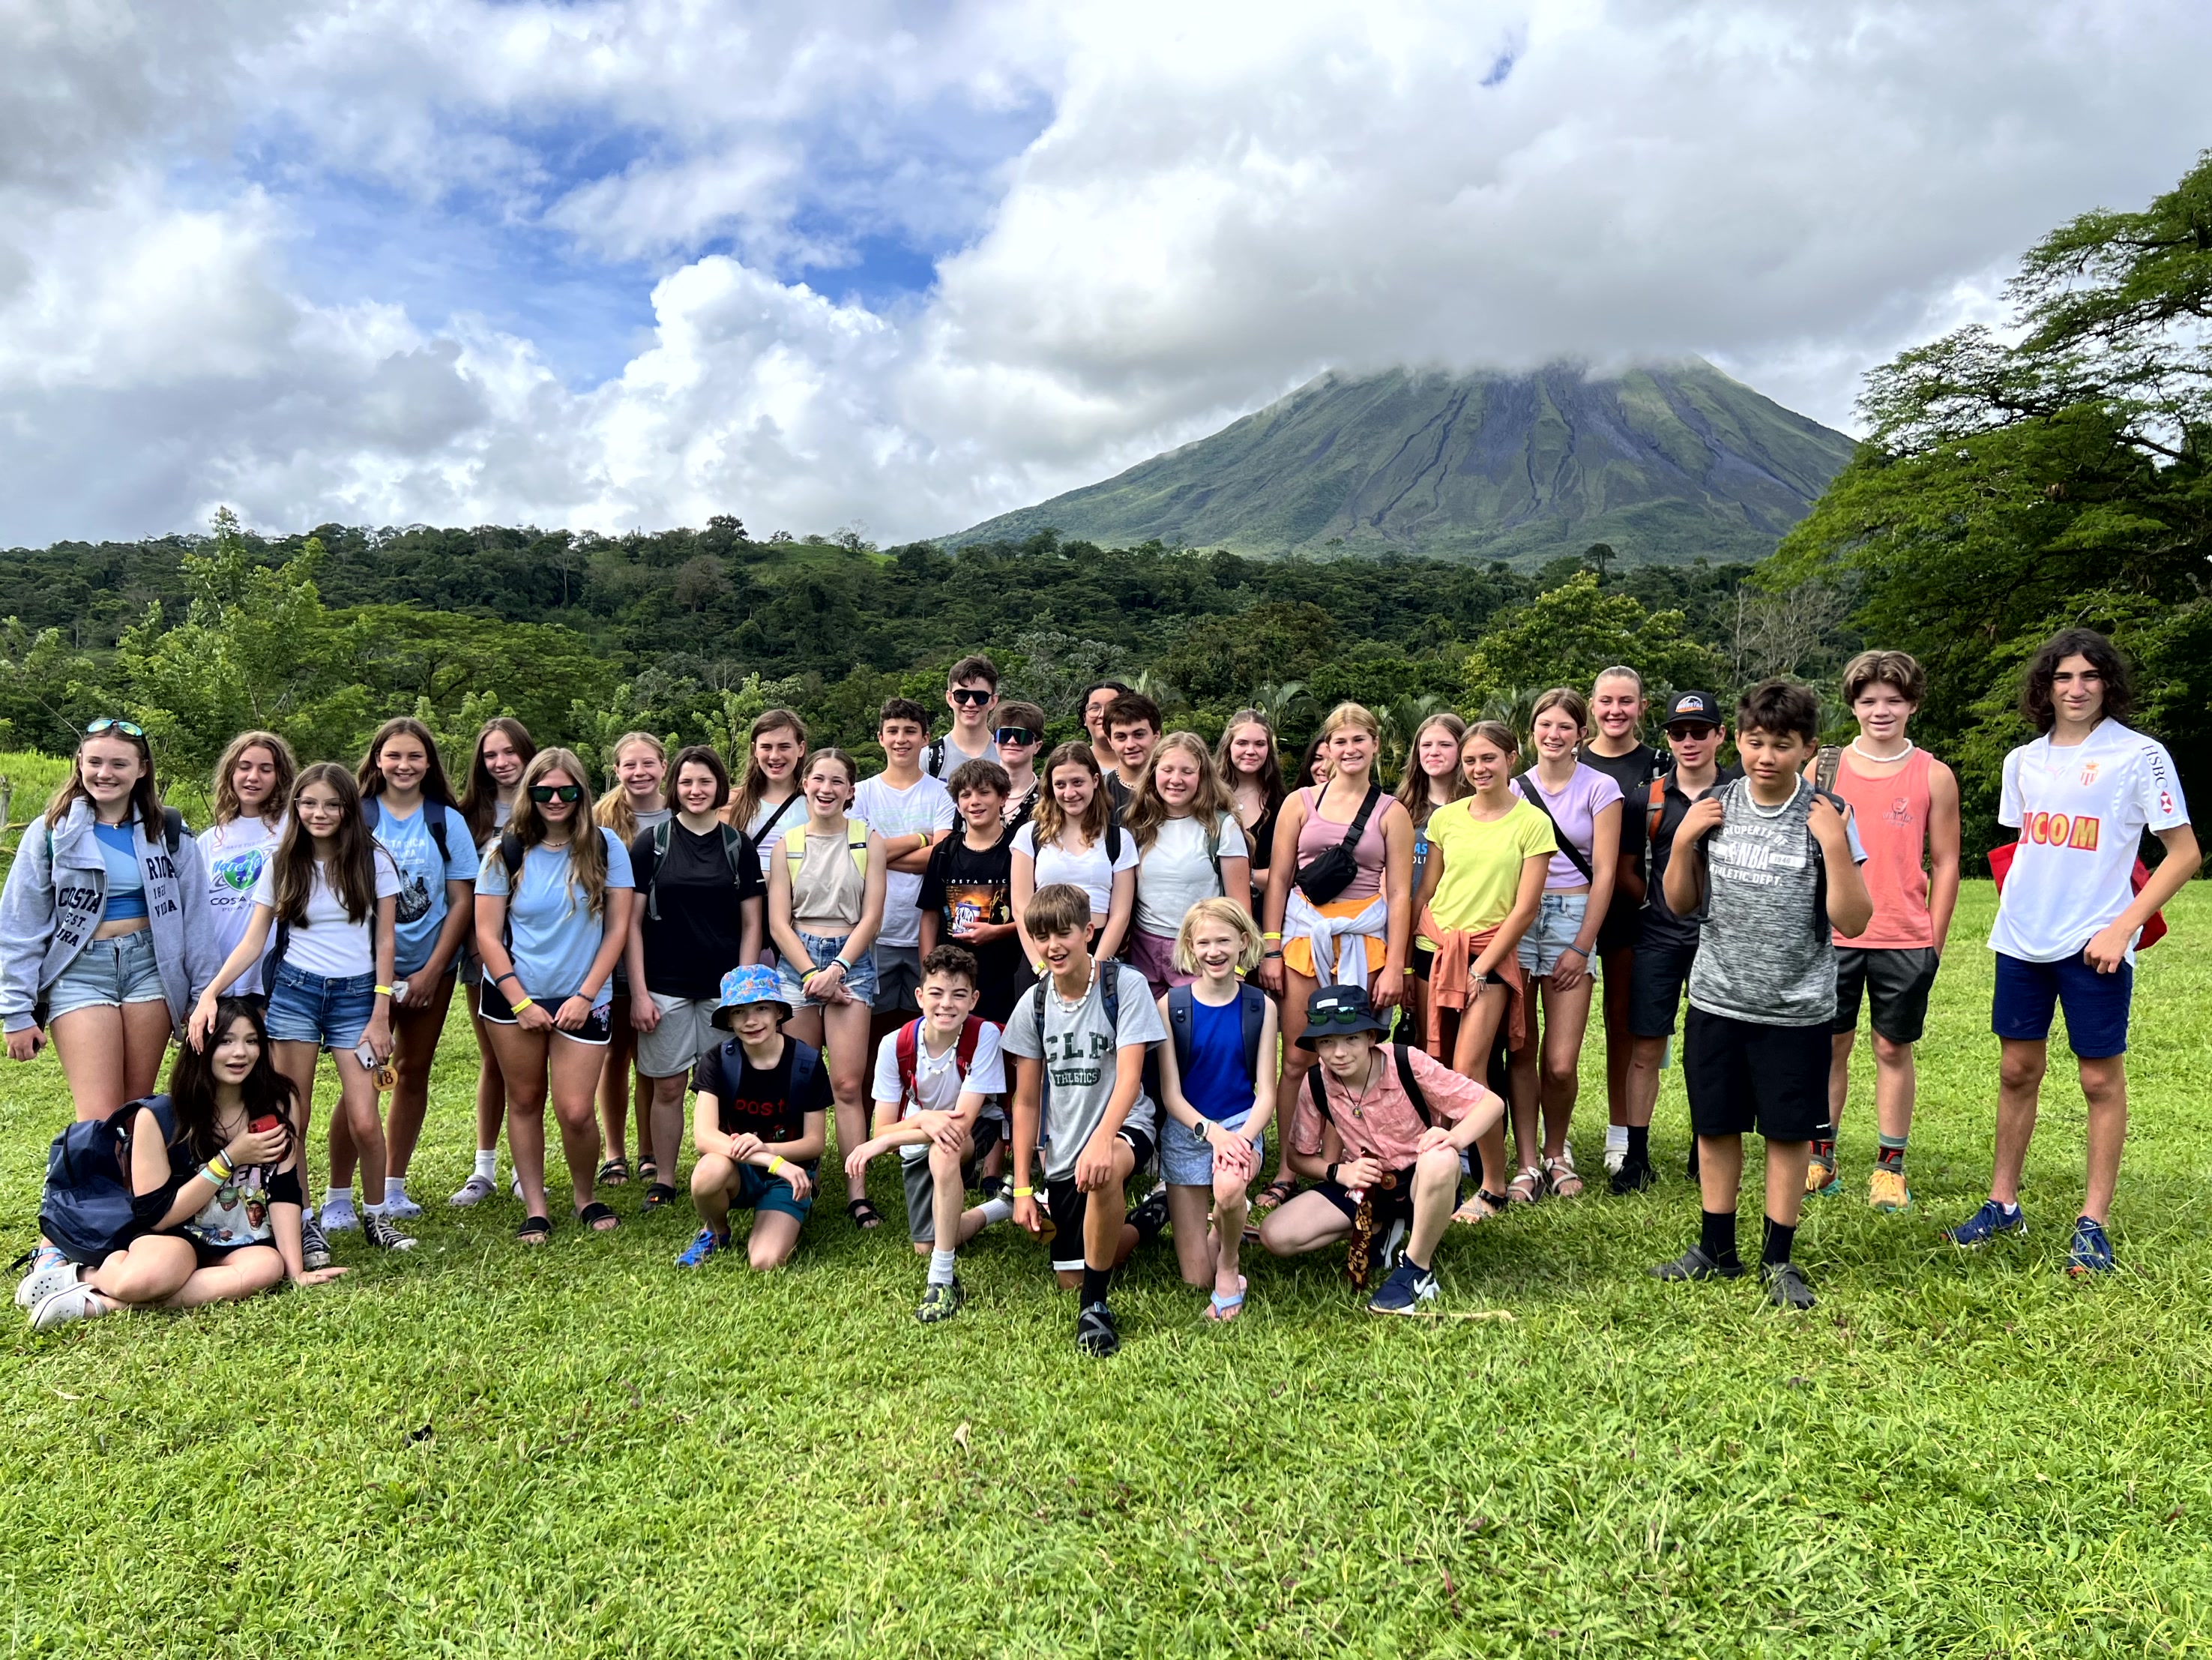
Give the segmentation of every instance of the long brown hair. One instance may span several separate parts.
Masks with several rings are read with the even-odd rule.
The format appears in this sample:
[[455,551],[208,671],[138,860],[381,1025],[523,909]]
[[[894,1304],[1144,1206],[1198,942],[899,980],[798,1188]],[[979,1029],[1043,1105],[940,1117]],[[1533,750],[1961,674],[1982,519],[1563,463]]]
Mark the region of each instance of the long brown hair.
[[1419,762],[1419,747],[1422,738],[1431,728],[1441,727],[1452,733],[1455,745],[1452,764],[1446,777],[1446,804],[1471,793],[1457,758],[1459,746],[1467,734],[1466,722],[1455,713],[1446,711],[1431,714],[1418,726],[1409,743],[1405,772],[1395,794],[1397,800],[1407,809],[1417,831],[1425,825],[1434,806],[1431,780]]
[[290,797],[289,819],[273,858],[275,910],[280,918],[295,926],[303,925],[319,864],[313,836],[302,824],[298,803],[310,786],[326,786],[338,794],[343,814],[323,879],[339,900],[349,921],[357,926],[371,918],[376,908],[374,844],[362,812],[362,797],[353,775],[339,763],[325,762],[310,764],[301,772]]
[[764,733],[787,729],[794,735],[799,751],[791,781],[794,795],[799,794],[807,755],[808,731],[802,719],[791,710],[779,708],[765,710],[753,720],[747,731],[744,754],[738,769],[739,778],[725,812],[726,822],[747,835],[770,781],[753,755],[757,740]]
[[1078,766],[1090,773],[1094,787],[1091,800],[1077,828],[1089,845],[1096,845],[1104,835],[1111,818],[1111,803],[1101,770],[1087,741],[1070,741],[1057,747],[1039,773],[1042,784],[1033,816],[1035,848],[1040,852],[1048,844],[1056,844],[1069,822],[1052,788],[1053,775],[1063,766]]
[[216,764],[212,782],[211,794],[214,824],[220,828],[246,816],[234,782],[234,774],[246,751],[260,746],[270,751],[275,774],[268,801],[270,811],[280,816],[289,800],[300,766],[289,742],[278,734],[262,730],[249,730],[238,734],[228,744]]
[[569,823],[570,890],[581,892],[590,915],[604,918],[608,873],[605,839],[593,817],[593,798],[587,771],[577,756],[567,749],[554,747],[538,751],[525,769],[506,832],[516,837],[525,852],[546,842],[548,825],[528,792],[553,770],[563,771],[581,791]]
[[404,734],[416,737],[422,745],[428,759],[419,790],[425,802],[445,806],[456,806],[434,737],[425,724],[411,716],[400,716],[387,721],[373,734],[356,775],[356,781],[364,800],[381,796],[388,787],[380,766],[381,750],[392,737]]
[[217,1128],[218,1108],[213,1068],[216,1046],[237,1019],[248,1020],[259,1045],[259,1055],[240,1086],[247,1122],[272,1114],[283,1121],[295,1145],[271,1162],[280,1168],[297,1149],[296,1085],[276,1067],[258,1000],[228,995],[219,1000],[208,1039],[204,1044],[180,1043],[176,1049],[167,1086],[179,1138],[196,1158],[210,1159],[225,1145]]
[[472,840],[480,846],[493,830],[500,788],[489,772],[483,757],[486,739],[495,731],[508,737],[527,767],[538,751],[526,726],[512,717],[498,716],[486,721],[475,739],[468,775],[459,807],[468,825]]
[[1233,812],[1234,802],[1214,766],[1212,757],[1200,737],[1186,730],[1166,734],[1159,742],[1124,812],[1122,823],[1140,851],[1149,849],[1162,824],[1170,817],[1167,805],[1158,793],[1156,780],[1158,761],[1171,750],[1188,754],[1197,763],[1198,781],[1190,802],[1188,813],[1206,832],[1209,841],[1218,835],[1222,818]]
[[627,789],[622,787],[615,770],[625,749],[640,743],[653,750],[664,764],[664,777],[661,794],[665,806],[674,806],[665,746],[660,738],[641,730],[625,733],[610,748],[609,782],[607,793],[599,799],[593,815],[598,824],[614,831],[625,848],[635,840],[639,830],[635,812],[630,803]]
[[1269,811],[1279,808],[1286,793],[1280,765],[1279,738],[1271,722],[1258,708],[1247,707],[1233,714],[1225,723],[1213,757],[1218,773],[1233,796],[1239,775],[1230,756],[1231,739],[1239,727],[1258,725],[1267,736],[1266,761],[1254,775],[1260,782]]
[[142,762],[142,775],[131,787],[131,807],[149,842],[160,838],[162,833],[161,805],[155,778],[149,743],[143,735],[135,737],[112,726],[96,734],[87,734],[73,756],[68,777],[51,799],[45,812],[45,822],[50,830],[65,819],[74,801],[83,798],[89,805],[93,800],[82,781],[82,763],[83,744],[95,738],[111,738],[134,746]]

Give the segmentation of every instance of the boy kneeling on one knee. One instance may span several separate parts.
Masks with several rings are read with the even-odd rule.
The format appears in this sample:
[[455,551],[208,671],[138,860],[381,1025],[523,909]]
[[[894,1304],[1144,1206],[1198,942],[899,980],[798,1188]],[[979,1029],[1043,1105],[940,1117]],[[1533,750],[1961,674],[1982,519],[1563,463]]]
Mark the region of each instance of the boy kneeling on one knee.
[[1350,1237],[1355,1246],[1355,1273],[1364,1276],[1364,1251],[1372,1239],[1388,1240],[1401,1224],[1407,1228],[1403,1256],[1367,1305],[1373,1313],[1412,1314],[1437,1293],[1433,1255],[1456,1205],[1462,1153],[1501,1120],[1506,1104],[1482,1085],[1453,1072],[1418,1048],[1383,1042],[1389,1029],[1373,1014],[1364,988],[1330,984],[1310,994],[1301,1046],[1315,1051],[1319,1060],[1299,1093],[1288,1138],[1292,1171],[1320,1184],[1287,1201],[1261,1223],[1261,1243],[1276,1256],[1302,1254]]

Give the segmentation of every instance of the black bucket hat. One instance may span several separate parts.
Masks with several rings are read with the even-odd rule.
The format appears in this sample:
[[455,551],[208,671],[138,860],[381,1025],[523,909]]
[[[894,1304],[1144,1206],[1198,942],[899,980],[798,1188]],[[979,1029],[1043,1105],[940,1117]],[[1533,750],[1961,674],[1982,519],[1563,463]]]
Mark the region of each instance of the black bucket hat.
[[1365,988],[1351,985],[1330,985],[1319,988],[1309,996],[1306,1011],[1307,1026],[1297,1040],[1298,1047],[1313,1051],[1322,1037],[1346,1037],[1364,1031],[1386,1036],[1390,1028],[1373,1013]]

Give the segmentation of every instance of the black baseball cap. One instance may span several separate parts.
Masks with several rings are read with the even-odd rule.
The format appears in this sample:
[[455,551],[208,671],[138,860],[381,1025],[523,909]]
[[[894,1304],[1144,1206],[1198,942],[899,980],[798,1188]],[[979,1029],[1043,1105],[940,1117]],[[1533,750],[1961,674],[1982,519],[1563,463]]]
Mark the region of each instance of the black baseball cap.
[[1668,704],[1662,727],[1682,722],[1699,723],[1718,727],[1725,724],[1717,702],[1710,694],[1697,690],[1686,690],[1677,693]]

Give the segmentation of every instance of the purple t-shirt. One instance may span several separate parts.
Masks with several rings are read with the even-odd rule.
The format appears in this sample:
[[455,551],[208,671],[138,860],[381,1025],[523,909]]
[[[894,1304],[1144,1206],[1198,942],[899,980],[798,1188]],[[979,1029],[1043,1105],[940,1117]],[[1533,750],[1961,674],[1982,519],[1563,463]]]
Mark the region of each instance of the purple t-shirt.
[[[1540,789],[1534,769],[1517,776],[1513,782],[1522,795],[1533,800],[1540,794],[1540,806],[1547,809],[1562,841],[1571,843],[1593,866],[1592,847],[1595,815],[1607,806],[1624,800],[1618,783],[1607,775],[1579,762],[1573,775],[1559,794]],[[1547,891],[1588,886],[1589,881],[1563,853],[1554,853],[1547,871]]]

